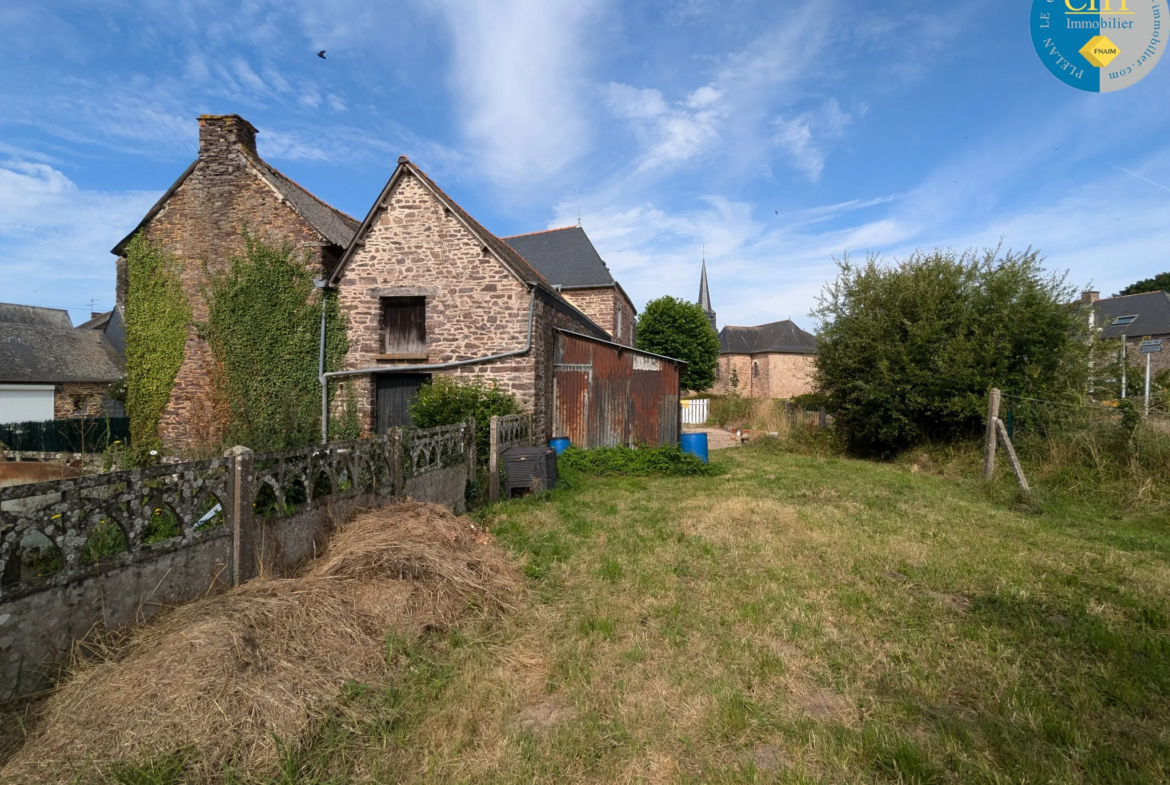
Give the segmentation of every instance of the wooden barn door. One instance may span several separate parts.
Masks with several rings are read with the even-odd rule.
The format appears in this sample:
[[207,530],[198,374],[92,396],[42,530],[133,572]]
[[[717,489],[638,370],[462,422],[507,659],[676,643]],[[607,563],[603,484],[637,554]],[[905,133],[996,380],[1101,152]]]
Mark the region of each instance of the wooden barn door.
[[376,376],[377,430],[379,435],[385,434],[389,428],[411,426],[409,407],[422,385],[430,378],[426,374],[405,374],[383,373]]

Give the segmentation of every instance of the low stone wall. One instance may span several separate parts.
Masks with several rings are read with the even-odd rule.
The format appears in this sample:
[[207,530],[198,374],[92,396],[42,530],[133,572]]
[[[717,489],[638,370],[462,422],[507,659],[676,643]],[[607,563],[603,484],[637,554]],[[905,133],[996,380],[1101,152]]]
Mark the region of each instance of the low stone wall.
[[[41,689],[50,682],[55,667],[68,659],[74,643],[101,627],[114,629],[146,620],[157,611],[243,582],[256,575],[288,576],[319,552],[330,532],[356,510],[377,508],[407,498],[443,504],[462,512],[467,481],[474,477],[474,423],[433,429],[393,431],[383,437],[260,455],[236,447],[224,458],[0,488],[0,701]],[[160,524],[177,533],[156,543]]]

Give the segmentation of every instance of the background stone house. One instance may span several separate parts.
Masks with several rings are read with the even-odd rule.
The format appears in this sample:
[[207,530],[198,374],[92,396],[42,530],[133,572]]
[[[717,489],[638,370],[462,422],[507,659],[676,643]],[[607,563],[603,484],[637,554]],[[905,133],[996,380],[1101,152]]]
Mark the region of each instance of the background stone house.
[[574,306],[516,251],[480,225],[407,158],[402,158],[328,282],[337,289],[340,305],[348,320],[349,351],[344,372],[355,383],[363,429],[378,432],[409,422],[408,403],[415,392],[433,374],[482,379],[512,393],[533,414],[537,438],[548,439],[553,425],[553,369],[557,327],[608,342],[609,334]]
[[1130,365],[1140,365],[1144,369],[1146,358],[1139,353],[1138,346],[1145,337],[1164,339],[1163,352],[1150,354],[1151,375],[1155,375],[1170,367],[1170,293],[1159,291],[1101,299],[1097,292],[1089,291],[1082,295],[1083,301],[1093,306],[1094,325],[1102,329],[1101,339],[1118,341],[1119,350],[1122,339],[1127,345],[1127,354]]
[[752,327],[725,326],[720,333],[720,352],[716,373],[716,382],[711,391],[717,394],[731,393],[733,373],[738,383],[737,392],[745,397],[783,399],[813,392],[815,368],[814,361],[816,344],[814,336],[798,327],[790,319]]
[[634,347],[637,311],[626,293],[612,275],[585,232],[579,225],[502,238],[504,242],[521,255],[542,277],[591,320],[611,335],[613,342]]
[[124,343],[120,313],[95,314],[90,321],[74,329],[66,310],[0,303],[0,423],[39,421],[120,413],[108,410],[116,403],[107,400],[109,388],[124,377]]
[[[196,322],[207,321],[208,309],[204,294],[208,273],[224,272],[232,255],[245,252],[244,229],[274,244],[288,243],[307,252],[307,262],[316,277],[332,273],[357,228],[358,221],[329,206],[263,161],[256,152],[256,128],[238,115],[206,116],[199,117],[199,154],[128,236],[113,249],[117,261],[117,304],[125,305],[128,285],[125,252],[131,238],[140,231],[180,262],[182,284]],[[175,447],[217,443],[219,435],[213,411],[212,352],[193,327],[189,331],[181,367],[159,425],[159,436],[166,444]]]

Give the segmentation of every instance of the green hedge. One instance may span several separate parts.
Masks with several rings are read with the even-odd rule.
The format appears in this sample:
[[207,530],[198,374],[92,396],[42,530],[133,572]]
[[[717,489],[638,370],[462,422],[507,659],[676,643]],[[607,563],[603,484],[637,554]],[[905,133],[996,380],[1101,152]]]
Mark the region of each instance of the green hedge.
[[711,474],[711,467],[695,456],[684,452],[675,444],[637,449],[625,447],[602,448],[587,450],[571,447],[558,456],[558,471],[578,472],[594,476],[690,476]]

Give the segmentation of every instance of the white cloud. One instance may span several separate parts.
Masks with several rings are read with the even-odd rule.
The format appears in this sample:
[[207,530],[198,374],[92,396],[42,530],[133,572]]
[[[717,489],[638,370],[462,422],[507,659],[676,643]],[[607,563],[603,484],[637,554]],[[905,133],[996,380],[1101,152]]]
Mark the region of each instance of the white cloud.
[[722,93],[711,86],[701,87],[689,95],[686,100],[675,106],[669,105],[658,89],[638,89],[625,84],[611,83],[607,88],[608,101],[611,109],[617,116],[631,121],[643,149],[637,171],[642,172],[676,165],[694,158],[718,143],[720,139],[718,126],[721,113],[717,105]]
[[152,191],[101,192],[81,189],[60,171],[46,164],[11,161],[0,162],[0,268],[6,271],[5,298],[15,302],[73,308],[81,317],[91,297],[99,308],[111,308],[114,297],[114,257],[108,251],[135,226],[161,193]]
[[267,92],[267,87],[263,80],[255,73],[247,62],[242,57],[238,57],[233,60],[233,69],[239,81],[251,89],[257,92]]
[[332,110],[336,112],[342,112],[347,111],[347,107],[343,99],[336,95],[331,94],[327,96],[326,100]]
[[825,148],[828,141],[840,138],[851,121],[851,116],[841,111],[837,100],[833,98],[825,102],[819,110],[804,112],[789,119],[779,117],[774,120],[775,132],[771,138],[771,142],[786,151],[791,157],[795,166],[806,174],[812,182],[818,180],[824,168],[827,154]]
[[481,167],[501,184],[531,184],[556,174],[587,151],[592,137],[587,109],[585,73],[589,64],[587,41],[591,19],[600,7],[603,0],[513,0],[485,3],[474,0],[445,0],[438,5],[452,37],[453,51],[450,78],[463,131],[477,151]]

